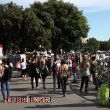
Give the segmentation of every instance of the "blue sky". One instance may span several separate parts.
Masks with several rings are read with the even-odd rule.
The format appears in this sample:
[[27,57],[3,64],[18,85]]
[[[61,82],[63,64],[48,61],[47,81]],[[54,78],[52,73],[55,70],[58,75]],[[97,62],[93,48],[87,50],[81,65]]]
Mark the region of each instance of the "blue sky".
[[[88,37],[94,37],[98,40],[105,41],[103,40],[108,40],[110,37],[110,29],[109,31],[110,27],[110,0],[64,0],[62,1],[67,2],[74,3],[76,7],[77,6],[80,10],[83,10],[83,12],[87,19],[88,23],[90,27],[89,34],[88,32]],[[12,1],[18,4],[19,5],[23,5],[24,8],[29,6],[30,3],[31,5],[34,1],[38,1],[43,2],[48,0],[0,0],[0,3],[6,3]]]

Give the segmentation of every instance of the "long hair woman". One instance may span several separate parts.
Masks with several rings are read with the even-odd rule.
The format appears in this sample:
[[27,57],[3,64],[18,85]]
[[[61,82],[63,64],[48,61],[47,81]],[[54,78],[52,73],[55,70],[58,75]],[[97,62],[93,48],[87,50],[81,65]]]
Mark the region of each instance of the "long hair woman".
[[61,66],[59,68],[59,72],[60,82],[62,87],[63,97],[65,97],[66,90],[66,86],[68,73],[68,67],[65,61],[66,60],[61,60]]
[[48,74],[48,70],[45,60],[41,60],[40,65],[39,71],[42,79],[43,85],[43,89],[46,89],[45,85],[46,83],[46,78]]
[[88,58],[86,55],[83,55],[83,58],[80,66],[81,78],[81,82],[80,91],[81,93],[84,85],[85,83],[85,93],[89,92],[88,91],[88,85],[90,73],[89,71],[90,65]]

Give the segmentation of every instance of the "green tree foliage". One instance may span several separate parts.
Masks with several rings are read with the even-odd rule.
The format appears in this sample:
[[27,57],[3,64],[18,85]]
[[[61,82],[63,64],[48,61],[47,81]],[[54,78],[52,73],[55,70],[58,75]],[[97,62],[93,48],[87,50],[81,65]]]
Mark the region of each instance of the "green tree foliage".
[[27,10],[26,8],[23,14],[23,18],[21,30],[21,36],[20,40],[21,38],[20,45],[21,43],[20,47],[23,51],[25,48],[29,48],[27,49],[31,51],[37,48],[39,44],[39,39],[41,31],[40,28],[41,30],[42,23],[31,9],[27,8]]
[[46,10],[51,16],[54,21],[54,28],[52,30],[52,36],[51,40],[52,46],[54,51],[61,49],[61,48],[67,51],[76,47],[75,46],[74,44],[78,41],[79,41],[80,37],[87,37],[87,35],[89,28],[87,24],[87,20],[86,19],[83,15],[81,11],[79,11],[77,7],[76,8],[73,4],[67,3],[62,2],[64,1],[60,1],[54,0],[53,2],[50,0],[48,1],[50,2],[47,2],[43,5],[47,8]]
[[30,51],[30,50],[39,49],[40,44],[41,46],[41,47],[45,49],[49,49],[52,48],[52,49],[56,54],[56,51],[62,49],[66,51],[68,51],[75,48],[79,45],[78,42],[81,37],[87,37],[87,34],[89,29],[86,18],[83,15],[82,11],[79,11],[77,7],[74,6],[74,4],[66,3],[62,0],[56,1],[58,0],[49,0],[48,2],[40,3],[42,2],[37,2],[33,3],[30,7],[23,10],[23,8],[11,2],[11,3],[0,5],[0,43],[1,41],[6,48],[7,48],[14,45],[18,47],[23,50],[26,48]]
[[107,41],[100,41],[100,50],[110,50],[110,39]]
[[107,50],[107,42],[105,41],[100,41],[100,50]]
[[23,8],[18,6],[15,4],[11,2],[11,3],[6,4],[2,5],[1,3],[0,8],[0,41],[2,42],[5,49],[9,49],[19,44],[18,40],[19,38],[19,36],[20,32],[19,34],[21,27],[21,23],[23,19],[22,15],[23,11]]
[[40,29],[40,33],[38,34],[40,34],[39,39],[39,43],[43,48],[47,49],[51,48],[51,40],[50,42],[52,34],[52,30],[54,26],[54,22],[52,18],[51,17],[50,13],[49,13],[45,11],[47,7],[43,6],[45,5],[39,2],[35,2],[35,3],[31,5],[31,8],[38,18],[42,24],[40,28],[38,29]]
[[89,38],[91,39],[88,39],[87,43],[87,47],[88,47],[90,51],[97,52],[95,51],[99,50],[100,46],[100,42],[94,38]]
[[107,50],[110,50],[110,38],[107,42]]

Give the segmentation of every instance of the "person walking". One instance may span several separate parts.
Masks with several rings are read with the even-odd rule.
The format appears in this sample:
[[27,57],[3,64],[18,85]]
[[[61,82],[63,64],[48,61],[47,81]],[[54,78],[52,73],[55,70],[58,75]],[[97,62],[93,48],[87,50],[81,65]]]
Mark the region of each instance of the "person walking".
[[73,83],[76,83],[77,81],[77,64],[75,59],[76,58],[72,59],[72,67],[73,79]]
[[81,82],[80,91],[81,93],[84,85],[85,83],[85,93],[89,92],[88,91],[88,85],[90,73],[89,68],[90,70],[90,65],[88,59],[86,55],[83,55],[83,57],[80,68],[81,76]]
[[[3,99],[4,102],[8,101],[9,93],[9,82],[11,78],[12,72],[12,68],[11,70],[8,64],[7,60],[6,58],[3,62],[4,66],[3,64],[4,68],[4,72],[1,79],[1,88]],[[6,92],[5,90],[6,87]]]
[[26,80],[27,80],[27,74],[26,76],[27,73],[26,68],[27,70],[26,65],[27,65],[25,61],[23,60],[25,59],[22,59],[21,64],[22,76],[23,79]]
[[48,75],[48,68],[47,67],[44,59],[42,59],[40,63],[40,66],[39,71],[42,79],[43,85],[43,89],[46,89],[45,85],[46,83],[46,78]]
[[53,79],[53,84],[54,92],[56,92],[56,80],[58,76],[58,70],[57,61],[56,63],[57,59],[55,57],[54,62],[52,66]]
[[92,58],[92,61],[90,65],[90,72],[93,78],[93,84],[95,85],[95,89],[97,92],[98,88],[98,63],[96,57],[97,56],[92,56],[91,60]]
[[67,81],[68,73],[68,67],[65,61],[66,60],[61,60],[61,66],[59,68],[59,74],[58,72],[59,75],[62,88],[63,95],[65,98],[66,88]]
[[34,80],[35,78],[36,88],[39,88],[38,84],[38,80],[40,77],[39,72],[39,68],[37,64],[36,59],[33,58],[29,66],[30,75],[31,79],[31,85],[33,90],[34,88]]
[[68,70],[71,76],[73,75],[72,68],[72,61],[70,56],[69,55],[67,62],[68,66]]

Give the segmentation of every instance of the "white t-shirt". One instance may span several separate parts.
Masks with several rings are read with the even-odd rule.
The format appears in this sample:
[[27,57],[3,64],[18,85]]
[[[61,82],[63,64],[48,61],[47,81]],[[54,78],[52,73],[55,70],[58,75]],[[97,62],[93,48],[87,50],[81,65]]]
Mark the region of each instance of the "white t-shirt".
[[26,69],[26,63],[24,62],[21,63],[21,68],[22,70]]
[[72,62],[69,58],[67,62],[68,62],[68,67],[72,67]]
[[58,68],[59,68],[61,64],[59,63],[57,63]]

